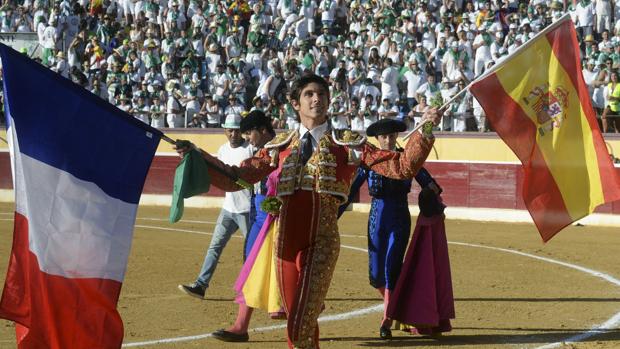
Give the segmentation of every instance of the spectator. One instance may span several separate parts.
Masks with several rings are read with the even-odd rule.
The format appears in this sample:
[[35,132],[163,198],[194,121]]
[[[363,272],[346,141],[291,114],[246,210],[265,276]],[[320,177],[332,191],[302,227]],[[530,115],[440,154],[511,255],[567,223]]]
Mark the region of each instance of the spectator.
[[398,115],[398,107],[392,103],[391,99],[388,97],[384,97],[381,105],[377,110],[377,114],[378,112],[379,119],[395,119]]
[[620,87],[619,74],[617,70],[612,70],[610,74],[610,81],[605,90],[605,94],[607,102],[605,109],[602,115],[602,126],[604,132],[619,132],[620,121]]
[[[416,2],[380,1],[374,5],[350,0],[281,0],[257,1],[235,0],[225,5],[213,0],[184,2],[149,0],[113,1],[85,8],[87,1],[27,1],[20,6],[6,5],[0,9],[0,31],[36,32],[42,53],[40,59],[46,65],[114,104],[122,93],[129,96],[141,85],[158,93],[173,80],[178,84],[180,109],[187,108],[192,88],[201,106],[196,125],[209,125],[202,94],[211,94],[223,113],[233,95],[244,109],[257,93],[262,99],[262,107],[283,118],[275,123],[287,128],[297,124],[294,117],[288,118],[286,95],[289,83],[308,70],[330,78],[331,91],[339,91],[341,105],[350,110],[349,99],[357,96],[361,110],[364,105],[377,106],[387,96],[394,103],[407,104],[403,111],[407,115],[423,93],[429,102],[440,90],[436,83],[447,77],[452,85],[462,81],[471,81],[482,74],[491,62],[501,61],[550,23],[569,11],[576,24],[583,65],[591,59],[595,61],[593,68],[584,70],[597,114],[601,115],[606,106],[604,90],[609,82],[608,57],[612,62],[610,68],[620,69],[620,57],[620,7],[610,0],[550,1],[430,1]],[[479,130],[484,130],[482,111],[472,102]],[[174,103],[165,92],[160,97],[162,104]],[[145,103],[150,108],[154,100],[145,95]],[[372,95],[372,104],[365,103],[367,93]],[[57,53],[61,51],[66,58],[61,60]],[[271,108],[265,107],[276,96]]]
[[220,107],[215,99],[208,93],[205,97],[205,101],[199,113],[203,118],[206,118],[205,126],[209,128],[215,128],[220,127],[222,112]]
[[384,69],[381,75],[381,92],[383,99],[388,98],[391,103],[395,103],[399,96],[398,87],[397,85],[399,77],[399,73],[397,69],[393,66],[393,62],[391,58],[387,58],[385,61]]

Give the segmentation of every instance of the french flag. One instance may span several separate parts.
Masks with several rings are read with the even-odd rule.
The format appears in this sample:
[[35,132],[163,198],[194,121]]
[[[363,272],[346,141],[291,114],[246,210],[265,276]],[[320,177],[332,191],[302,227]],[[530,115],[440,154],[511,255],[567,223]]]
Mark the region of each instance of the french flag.
[[138,204],[146,176],[162,133],[121,111],[87,91],[4,45],[0,45],[0,56],[3,68],[5,112],[15,194],[14,236],[8,271],[0,304],[0,317],[15,321],[18,348],[120,348],[123,340],[123,325],[116,306],[127,265]]

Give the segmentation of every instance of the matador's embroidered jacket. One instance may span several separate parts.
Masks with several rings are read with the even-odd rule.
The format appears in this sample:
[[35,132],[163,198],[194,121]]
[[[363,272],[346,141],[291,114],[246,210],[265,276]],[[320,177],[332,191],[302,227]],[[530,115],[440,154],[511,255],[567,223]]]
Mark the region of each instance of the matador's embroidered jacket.
[[[299,160],[300,148],[299,132],[295,130],[276,137],[252,158],[246,160],[238,167],[226,165],[211,155],[204,153],[205,158],[250,183],[255,183],[276,169],[280,172],[277,193],[282,202],[278,220],[278,235],[275,248],[279,288],[287,316],[287,337],[290,348],[314,348],[318,346],[318,327],[317,320],[332,277],[339,251],[340,243],[337,225],[337,217],[339,205],[346,202],[352,180],[359,166],[370,169],[384,176],[396,179],[412,179],[428,155],[434,140],[415,132],[407,143],[403,152],[381,150],[366,141],[364,137],[346,130],[341,136],[325,133],[306,165],[302,165]],[[211,171],[211,183],[227,192],[241,189],[234,182],[215,171]]]

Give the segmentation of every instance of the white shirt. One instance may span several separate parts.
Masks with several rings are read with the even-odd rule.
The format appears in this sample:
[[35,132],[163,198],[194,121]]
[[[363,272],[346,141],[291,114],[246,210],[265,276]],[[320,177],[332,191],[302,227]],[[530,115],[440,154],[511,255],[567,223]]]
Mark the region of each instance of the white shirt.
[[328,127],[328,123],[326,122],[316,127],[311,130],[309,130],[302,124],[300,124],[299,131],[299,136],[301,140],[307,132],[310,132],[312,139],[313,152],[315,151],[318,146],[318,140],[320,140],[327,131]]
[[[242,161],[252,157],[254,149],[247,142],[240,146],[235,148],[231,147],[229,141],[220,147],[217,154],[218,159],[228,165],[239,166]],[[222,208],[227,211],[233,213],[246,213],[250,211],[251,192],[246,189],[234,192],[226,192]]]
[[408,70],[403,76],[403,80],[407,82],[407,98],[416,98],[416,92],[421,85],[426,81],[426,75],[423,71],[415,72]]
[[398,98],[398,89],[397,85],[398,79],[399,74],[397,69],[391,66],[387,68],[382,72],[381,81],[381,92],[383,98],[389,98],[393,100]]
[[581,1],[577,2],[575,11],[577,19],[577,27],[592,26],[594,21],[594,17],[596,13],[595,8],[593,3],[589,3],[585,6],[582,6]]
[[351,120],[351,130],[354,131],[360,132],[365,130],[364,119],[360,117],[356,117]]
[[57,35],[57,31],[55,27],[51,26],[47,26],[43,32],[43,41],[42,46],[45,48],[50,49],[54,49],[56,44]]

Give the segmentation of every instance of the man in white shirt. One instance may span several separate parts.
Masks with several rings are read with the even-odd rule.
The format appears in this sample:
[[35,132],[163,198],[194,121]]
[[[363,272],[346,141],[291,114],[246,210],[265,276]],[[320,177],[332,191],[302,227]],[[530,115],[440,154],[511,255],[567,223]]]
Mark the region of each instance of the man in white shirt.
[[[250,226],[249,218],[251,194],[249,190],[244,189],[236,192],[226,192],[222,209],[215,225],[212,239],[199,274],[195,282],[191,284],[177,286],[181,291],[191,296],[204,299],[206,290],[218,264],[219,258],[228,241],[238,229],[245,238]],[[244,160],[253,157],[254,148],[245,141],[240,130],[241,117],[234,115],[228,115],[223,126],[228,142],[221,146],[216,157],[226,164],[237,166]]]
[[65,78],[68,78],[69,71],[69,67],[64,54],[61,50],[56,54],[55,66],[51,68],[51,69]]
[[53,57],[54,50],[58,48],[57,44],[59,33],[56,28],[56,20],[52,18],[49,22],[49,25],[43,30],[42,35],[42,40],[41,45],[43,48],[43,52],[42,61],[43,65],[49,65],[51,60]]
[[348,80],[351,91],[351,96],[358,96],[358,93],[362,85],[362,83],[365,78],[366,73],[363,67],[363,63],[362,58],[356,57],[354,61],[354,65],[353,69],[350,69],[347,75]]
[[184,118],[182,115],[181,104],[180,104],[177,96],[181,93],[177,90],[178,84],[177,84],[172,86],[174,87],[168,91],[168,98],[166,104],[166,119],[169,128],[179,128],[184,127]]
[[584,38],[588,35],[593,34],[593,30],[596,20],[596,16],[595,5],[589,0],[582,0],[578,1],[575,7],[575,14],[577,18],[576,27],[577,32],[580,38]]
[[418,103],[416,99],[417,95],[417,91],[422,84],[426,82],[426,73],[419,69],[417,61],[415,58],[409,60],[409,65],[408,69],[403,76],[402,79],[407,85],[407,100],[408,106],[410,110]]
[[[367,95],[371,95],[373,99],[373,105],[377,100],[378,102],[378,98],[381,94],[381,91],[374,85],[372,79],[370,78],[366,78],[363,82],[359,89],[357,97],[361,99],[360,100],[364,99]],[[361,105],[364,106],[364,104],[362,101]]]
[[605,30],[612,31],[612,16],[613,2],[610,0],[595,0],[596,24],[596,29],[595,27],[597,33],[601,33]]
[[399,73],[397,69],[393,67],[393,63],[391,58],[387,58],[385,62],[385,67],[381,75],[381,93],[383,98],[389,98],[390,102],[394,103],[398,99],[399,95],[398,87],[397,85],[399,77]]
[[211,86],[213,95],[215,100],[222,106],[224,106],[230,90],[229,86],[230,84],[230,79],[228,75],[225,70],[226,66],[222,63],[217,64],[217,73],[213,77]]
[[451,84],[455,84],[461,81],[465,81],[466,85],[474,79],[474,74],[465,64],[463,59],[459,59],[457,63],[457,67],[447,76],[448,79]]
[[227,37],[225,45],[225,49],[228,60],[238,59],[241,54],[242,46],[241,39],[239,35],[239,31],[237,27],[233,27],[231,35]]
[[332,0],[322,0],[319,6],[319,11],[321,15],[321,20],[324,26],[331,28],[335,18],[335,11],[337,6],[336,1]]
[[393,119],[397,117],[398,115],[398,107],[392,103],[390,99],[388,97],[384,97],[383,99],[383,103],[379,107],[377,111],[378,113],[379,119]]
[[475,76],[481,75],[487,62],[493,60],[491,51],[491,47],[494,42],[493,38],[487,30],[486,25],[482,25],[479,33],[474,40],[473,45],[473,50],[475,51],[474,58],[474,72]]

